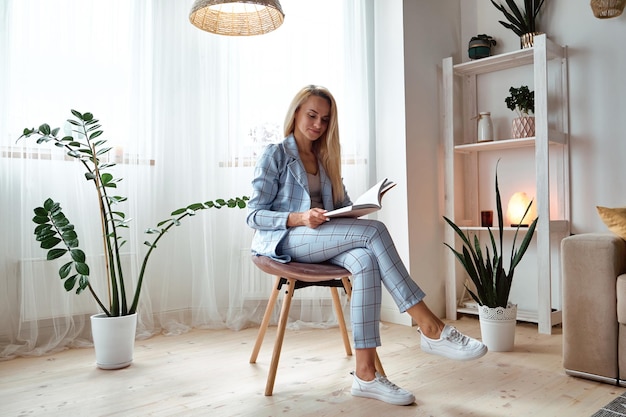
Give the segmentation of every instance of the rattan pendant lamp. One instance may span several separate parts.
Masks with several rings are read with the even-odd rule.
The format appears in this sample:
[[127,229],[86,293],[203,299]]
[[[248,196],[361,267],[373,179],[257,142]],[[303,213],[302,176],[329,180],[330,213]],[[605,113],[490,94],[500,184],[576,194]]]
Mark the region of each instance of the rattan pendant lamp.
[[268,33],[276,29],[283,23],[284,15],[279,0],[195,0],[189,15],[190,22],[195,26],[205,31],[221,35],[236,36],[248,36]]

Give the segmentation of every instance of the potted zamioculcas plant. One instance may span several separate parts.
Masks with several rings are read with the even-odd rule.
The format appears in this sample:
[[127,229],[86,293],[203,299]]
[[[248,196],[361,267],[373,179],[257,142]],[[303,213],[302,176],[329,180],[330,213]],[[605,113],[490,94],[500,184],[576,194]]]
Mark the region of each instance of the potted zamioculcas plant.
[[[509,298],[515,270],[527,250],[534,233],[538,219],[536,217],[526,231],[525,235],[518,249],[516,249],[516,242],[521,225],[516,226],[511,249],[508,272],[504,265],[503,258],[504,221],[496,167],[495,187],[498,225],[498,242],[492,230],[488,227],[489,242],[485,245],[475,233],[473,240],[467,235],[451,220],[444,216],[445,221],[451,226],[463,244],[462,251],[456,250],[454,243],[443,243],[452,251],[467,273],[474,287],[465,286],[472,298],[478,305],[481,333],[483,341],[490,351],[509,351],[513,349],[517,311],[517,305],[510,302]],[[523,217],[527,216],[532,204],[532,200],[528,205]]]
[[491,0],[492,4],[506,17],[507,21],[499,21],[504,27],[511,30],[520,37],[520,45],[522,49],[534,46],[534,37],[540,33],[537,23],[539,13],[544,3],[544,0],[524,0],[524,5],[523,10],[519,8],[515,0],[505,0],[509,10],[501,4]]
[[[35,136],[37,144],[49,142],[65,150],[67,155],[78,160],[84,169],[84,178],[93,184],[98,211],[94,216],[99,221],[105,265],[104,271],[95,272],[89,267],[86,254],[80,247],[79,236],[74,226],[66,217],[60,204],[49,197],[41,206],[34,209],[35,237],[43,249],[47,250],[47,260],[67,258],[67,262],[63,263],[58,272],[66,291],[89,292],[102,312],[91,317],[92,330],[97,366],[106,369],[115,369],[127,366],[132,362],[137,315],[137,310],[147,265],[151,255],[162,237],[174,226],[178,226],[184,218],[195,215],[198,211],[213,208],[245,208],[248,196],[195,203],[173,211],[169,217],[146,231],[154,239],[145,242],[146,249],[134,290],[127,289],[120,251],[125,242],[123,230],[128,228],[129,221],[117,205],[127,198],[111,194],[122,179],[114,177],[111,170],[116,164],[108,161],[107,154],[112,149],[101,136],[103,132],[98,120],[90,113],[81,113],[72,109],[73,118],[68,120],[72,127],[72,135],[59,136],[59,128],[51,129],[49,124],[43,124],[36,128],[25,128],[19,139]],[[106,276],[106,294],[98,294],[91,281],[93,276],[98,277]]]
[[529,90],[528,86],[523,85],[518,88],[510,87],[509,92],[509,96],[505,98],[505,101],[507,108],[517,113],[518,117],[514,118],[512,124],[512,138],[518,138],[533,137],[535,134],[535,117],[530,115],[534,113],[535,106],[534,91]]

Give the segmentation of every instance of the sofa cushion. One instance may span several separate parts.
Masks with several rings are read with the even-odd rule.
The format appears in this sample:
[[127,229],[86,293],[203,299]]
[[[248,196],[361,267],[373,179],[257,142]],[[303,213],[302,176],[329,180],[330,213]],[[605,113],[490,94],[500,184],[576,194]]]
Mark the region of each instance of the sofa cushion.
[[618,208],[612,208],[597,206],[597,210],[600,217],[610,231],[621,237],[622,239],[626,240],[626,207]]

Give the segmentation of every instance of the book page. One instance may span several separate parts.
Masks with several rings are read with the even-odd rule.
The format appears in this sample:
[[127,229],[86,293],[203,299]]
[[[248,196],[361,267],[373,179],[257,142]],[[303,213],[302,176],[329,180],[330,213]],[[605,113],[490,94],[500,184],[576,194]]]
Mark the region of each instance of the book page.
[[357,199],[355,201],[353,205],[344,207],[325,213],[326,217],[360,217],[374,212],[380,210],[382,195],[397,184],[393,182],[384,179],[369,189]]
[[384,185],[387,181],[387,179],[383,179],[383,180],[376,184],[355,200],[352,206],[366,206],[364,205],[373,206],[371,205],[380,207],[380,193]]

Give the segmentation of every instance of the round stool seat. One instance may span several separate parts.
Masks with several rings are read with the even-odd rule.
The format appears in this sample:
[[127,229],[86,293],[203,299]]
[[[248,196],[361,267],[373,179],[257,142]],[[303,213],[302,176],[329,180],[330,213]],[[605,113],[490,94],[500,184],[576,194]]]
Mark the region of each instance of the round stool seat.
[[255,265],[265,272],[272,275],[295,279],[300,281],[309,282],[318,282],[350,276],[351,274],[348,270],[342,267],[328,263],[320,263],[314,264],[294,262],[284,263],[276,261],[266,256],[261,256],[253,255],[252,259]]

